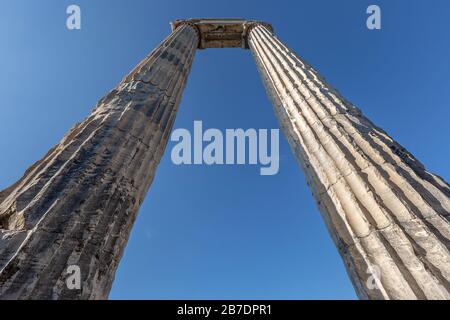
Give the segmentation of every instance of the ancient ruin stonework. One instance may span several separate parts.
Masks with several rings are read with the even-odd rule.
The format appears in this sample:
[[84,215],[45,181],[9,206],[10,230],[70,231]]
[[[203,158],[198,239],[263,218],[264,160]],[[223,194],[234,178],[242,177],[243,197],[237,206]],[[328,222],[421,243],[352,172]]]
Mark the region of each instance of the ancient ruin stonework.
[[[275,37],[271,26],[267,23],[238,19],[192,19],[173,21],[171,35],[146,58],[113,90],[101,99],[89,117],[77,125],[42,159],[29,168],[18,182],[0,193],[0,299],[100,299],[107,298],[120,259],[139,208],[155,175],[155,171],[166,146],[196,49],[232,47],[251,50],[281,126],[302,168],[333,239],[345,263],[349,275],[360,298],[367,299],[450,299],[450,186],[442,179],[426,171],[423,165],[324,81],[317,72]],[[65,281],[69,264],[81,267],[82,286],[80,290],[68,290]]]
[[[90,299],[107,298],[120,259],[138,210],[152,181],[168,140],[186,81],[198,43],[197,29],[183,24],[146,58],[114,89],[101,99],[89,117],[77,125],[41,160],[34,164],[14,186],[2,192],[0,208],[1,237],[0,248],[0,297],[6,299]],[[81,270],[82,290],[68,290],[65,281],[67,275],[66,268],[70,265],[78,265]]]

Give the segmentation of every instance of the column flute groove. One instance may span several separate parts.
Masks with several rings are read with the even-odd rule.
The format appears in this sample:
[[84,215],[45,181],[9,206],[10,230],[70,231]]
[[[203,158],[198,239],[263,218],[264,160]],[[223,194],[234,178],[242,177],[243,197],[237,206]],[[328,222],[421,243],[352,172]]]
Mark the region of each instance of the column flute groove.
[[[45,157],[30,168],[18,182],[0,194],[0,299],[92,299],[107,298],[120,259],[139,208],[154,177],[156,168],[166,147],[199,40],[198,32],[193,26],[181,24],[119,83],[117,87],[99,101],[89,117],[74,127]],[[71,290],[66,286],[67,268],[70,264],[80,266],[82,285],[80,290]]]
[[[354,134],[358,135],[358,131],[354,129],[356,128],[348,121],[346,121],[345,124],[353,129]],[[359,139],[357,142],[359,147],[364,147],[359,144],[367,145],[367,141],[363,139]],[[447,213],[448,211],[448,205],[449,203],[448,198],[442,198],[442,200],[444,204],[447,208]],[[304,74],[304,78],[310,88],[309,82],[307,80],[306,76]],[[371,151],[376,153],[378,151],[374,148],[372,148]],[[284,54],[287,54],[286,49],[281,49]],[[276,40],[279,44],[279,40],[273,37],[272,41]],[[341,101],[339,98],[335,97],[334,100],[337,101]],[[295,64],[296,63],[294,60],[290,59],[291,62]],[[322,91],[329,92],[329,88]],[[341,124],[340,127],[347,131]],[[320,89],[319,92],[315,91],[320,95],[321,94]],[[384,160],[382,164],[383,164],[387,163]],[[320,85],[323,86],[323,82],[321,82]],[[347,120],[346,119],[345,117],[342,121],[343,121]],[[302,72],[302,71],[298,69],[300,73]],[[398,176],[402,179],[404,177]],[[361,136],[360,134],[358,138],[362,137]],[[289,53],[290,56],[293,53]],[[279,45],[277,48],[280,49]],[[348,105],[348,102],[345,103]],[[443,214],[445,215],[445,211]],[[359,112],[356,113],[360,114]],[[346,132],[349,134],[351,133]],[[330,99],[325,99],[328,100]]]
[[[321,75],[274,36],[271,25],[263,22],[239,19],[190,19],[172,21],[172,33],[131,71],[117,86],[101,99],[87,118],[73,127],[62,140],[41,159],[31,166],[15,184],[0,192],[0,299],[87,299],[106,298],[139,208],[152,182],[168,140],[192,63],[197,48],[250,48],[283,131],[305,175],[324,220],[339,251],[359,297],[374,299],[450,299],[450,186],[440,177],[428,172],[415,157],[362,114],[360,110],[331,87]],[[80,266],[82,286],[80,290],[70,290],[65,283],[68,265]]]
[[[449,244],[450,238],[448,185],[441,179],[427,172],[417,160],[383,131],[366,119],[358,109],[342,97],[314,70],[284,45],[264,25],[256,25],[249,31],[248,42],[283,130],[295,154],[306,174],[307,179],[332,236],[343,258],[358,295],[362,298],[385,299],[445,299],[450,298],[450,261]],[[370,270],[380,270],[376,288],[368,287],[371,274]]]

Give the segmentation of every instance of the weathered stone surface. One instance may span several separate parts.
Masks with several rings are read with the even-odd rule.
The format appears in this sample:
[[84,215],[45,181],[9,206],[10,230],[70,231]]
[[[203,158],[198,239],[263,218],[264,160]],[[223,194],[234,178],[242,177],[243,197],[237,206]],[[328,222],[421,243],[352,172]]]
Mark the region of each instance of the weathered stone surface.
[[[430,173],[406,150],[362,115],[360,111],[329,86],[317,72],[283,44],[264,25],[254,25],[249,32],[248,42],[282,128],[301,166],[305,172],[310,187],[333,239],[344,261],[359,297],[375,299],[450,299],[450,226],[449,222],[450,204],[450,186],[439,177]],[[379,282],[375,289],[371,270],[379,271]]]
[[[156,168],[164,152],[198,43],[197,31],[191,26],[182,24],[108,94],[101,99],[89,117],[77,125],[41,160],[32,166],[16,184],[0,193],[0,299],[90,299],[107,298],[116,270],[138,210],[154,177]],[[81,269],[82,290],[69,290],[65,283],[68,265],[78,265]]]
[[256,21],[237,18],[226,18],[204,19],[192,18],[194,19],[189,19],[177,20],[171,23],[173,31],[181,25],[188,24],[196,28],[199,34],[200,39],[198,47],[199,49],[212,48],[248,48],[247,40],[248,30],[250,30],[251,26],[257,23],[263,25],[270,30],[273,30],[272,26],[267,23]]
[[[0,192],[0,299],[98,299],[107,297],[120,259],[139,208],[153,179],[158,164],[166,146],[196,48],[250,47],[282,128],[307,178],[308,183],[359,296],[372,299],[450,299],[450,186],[439,177],[426,171],[422,164],[328,85],[318,73],[273,36],[270,24],[240,19],[190,19],[173,21],[171,35],[133,70],[119,85],[101,100],[87,119],[77,125],[42,159],[29,168],[17,183]],[[81,266],[82,290],[69,290],[64,283],[68,265]],[[376,282],[372,270],[379,271]]]

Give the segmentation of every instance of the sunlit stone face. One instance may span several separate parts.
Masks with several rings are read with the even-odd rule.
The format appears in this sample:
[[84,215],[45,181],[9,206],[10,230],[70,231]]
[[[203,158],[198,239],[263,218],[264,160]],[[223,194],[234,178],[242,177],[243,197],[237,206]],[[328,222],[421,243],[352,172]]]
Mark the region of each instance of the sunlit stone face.
[[186,23],[195,25],[200,36],[199,49],[214,48],[248,48],[247,41],[248,28],[255,23],[259,23],[263,24],[271,30],[272,30],[272,26],[262,22],[237,18],[225,19],[227,18],[221,19],[216,18],[214,19],[195,19],[177,20],[171,23],[173,31],[179,26]]

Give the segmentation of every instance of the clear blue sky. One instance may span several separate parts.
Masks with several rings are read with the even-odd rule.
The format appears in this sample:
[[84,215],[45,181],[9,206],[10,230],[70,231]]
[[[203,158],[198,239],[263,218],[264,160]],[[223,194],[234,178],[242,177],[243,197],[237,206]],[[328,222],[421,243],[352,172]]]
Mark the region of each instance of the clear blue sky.
[[[159,1],[53,0],[43,1],[1,0],[0,21],[0,151],[0,190],[17,180],[28,166],[45,154],[73,124],[87,116],[97,101],[120,81],[122,77],[170,32],[169,22],[178,18],[201,17],[241,17],[265,20],[272,23],[278,36],[291,48],[313,65],[342,94],[362,109],[367,116],[405,146],[432,171],[450,181],[450,136],[449,132],[450,70],[450,2],[445,0],[423,1],[389,0],[297,1]],[[285,140],[281,137],[279,174],[274,176],[260,176],[258,166],[174,166],[168,153],[164,156],[149,194],[141,209],[116,277],[110,297],[114,299],[143,298],[231,298],[260,299],[356,298],[339,256],[327,232],[300,170]],[[202,120],[205,128],[279,128],[249,52],[237,49],[209,50],[197,52],[174,128],[192,128],[193,120]],[[66,6],[77,3],[82,9],[82,31],[70,31],[65,28]],[[365,25],[368,4],[378,4],[382,10],[382,30],[370,32]]]

